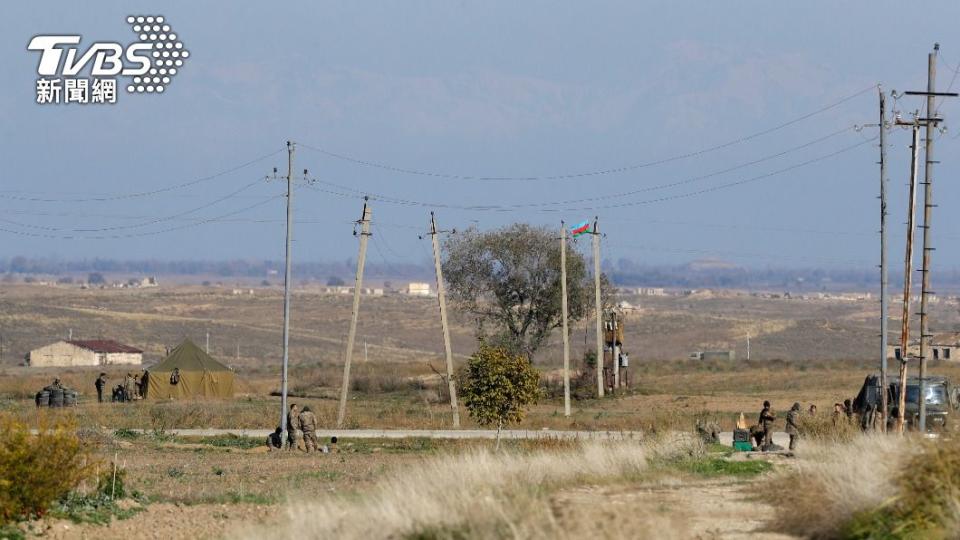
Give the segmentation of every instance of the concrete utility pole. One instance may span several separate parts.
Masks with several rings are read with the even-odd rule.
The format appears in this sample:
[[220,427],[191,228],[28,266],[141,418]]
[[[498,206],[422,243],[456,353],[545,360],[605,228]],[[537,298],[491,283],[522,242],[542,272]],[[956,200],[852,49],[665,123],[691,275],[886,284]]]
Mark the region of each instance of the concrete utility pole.
[[357,264],[351,323],[349,329],[340,399],[337,420],[337,427],[341,429],[345,417],[349,386],[350,370],[358,317],[364,266],[368,239],[370,235],[370,220],[371,210],[368,204],[368,200],[365,196],[362,217],[360,221],[361,228],[359,254]]
[[912,276],[913,240],[915,227],[914,220],[916,201],[916,187],[918,174],[919,148],[919,123],[915,119],[912,130],[911,165],[908,204],[906,245],[904,279],[901,336],[900,342],[901,346],[900,383],[898,405],[897,432],[902,434],[904,429],[905,413],[905,402],[907,383],[907,366],[909,339],[910,297]]
[[454,428],[460,429],[460,420],[454,374],[454,369],[445,298],[445,287],[442,272],[440,245],[434,213],[431,211],[431,232],[435,269],[441,325],[444,342],[448,388]]
[[611,326],[613,337],[611,344],[613,375],[613,387],[615,390],[619,388],[619,364],[618,353],[617,339],[618,335],[617,330],[618,323],[616,311],[611,311]]
[[880,275],[880,309],[881,313],[880,322],[880,367],[881,389],[880,423],[881,431],[885,432],[888,406],[888,377],[887,368],[888,320],[889,315],[888,296],[887,241],[886,219],[887,215],[887,188],[888,180],[886,170],[886,124],[885,97],[882,87],[878,87],[880,114],[879,132],[880,162]]
[[[287,140],[288,160],[288,170],[285,177],[286,185],[286,228],[285,251],[284,296],[283,305],[282,360],[281,391],[281,418],[282,440],[287,441],[287,421],[288,409],[287,405],[288,389],[289,341],[290,299],[290,288],[292,284],[291,257],[292,230],[293,218],[292,195],[293,167],[295,148],[295,143]],[[276,168],[274,168],[272,177],[267,178],[275,180],[281,179]],[[304,168],[304,179],[307,175],[307,170]]]
[[601,297],[600,276],[600,234],[598,228],[598,218],[595,217],[593,229],[591,232],[594,264],[595,284],[596,339],[596,360],[597,382],[597,397],[604,397],[604,383],[603,370],[604,366],[603,333],[603,310]]
[[750,339],[751,337],[749,333],[747,333],[746,338],[746,360],[749,361],[750,359],[750,351],[751,353],[750,344]]
[[926,97],[926,105],[927,117],[918,119],[925,127],[924,205],[923,212],[924,219],[922,227],[923,231],[922,265],[921,272],[920,323],[919,410],[918,427],[921,432],[926,432],[926,371],[931,334],[929,329],[928,310],[929,295],[935,294],[930,289],[931,267],[931,253],[934,249],[931,245],[930,237],[933,202],[932,188],[933,182],[933,166],[938,162],[934,160],[934,137],[938,124],[943,120],[937,116],[936,97],[956,97],[957,93],[939,93],[935,91],[936,64],[939,48],[938,42],[932,52],[928,54],[928,77],[926,92],[905,92],[906,95],[922,95]]
[[205,351],[208,355],[209,354],[210,334],[209,330],[206,331],[205,344]]
[[927,109],[927,117],[925,129],[924,206],[922,231],[923,235],[920,310],[920,346],[919,385],[919,413],[918,426],[921,433],[926,433],[926,369],[931,335],[929,330],[928,311],[928,295],[933,294],[929,287],[931,274],[930,263],[932,249],[930,234],[933,202],[932,195],[933,171],[934,160],[933,155],[934,138],[937,122],[935,106],[935,91],[936,61],[939,44],[935,44],[934,52],[928,53]]
[[570,359],[569,354],[568,308],[567,287],[566,256],[566,224],[561,220],[560,250],[561,258],[562,326],[563,342],[563,377],[564,399],[564,415],[567,417],[571,416],[569,366]]

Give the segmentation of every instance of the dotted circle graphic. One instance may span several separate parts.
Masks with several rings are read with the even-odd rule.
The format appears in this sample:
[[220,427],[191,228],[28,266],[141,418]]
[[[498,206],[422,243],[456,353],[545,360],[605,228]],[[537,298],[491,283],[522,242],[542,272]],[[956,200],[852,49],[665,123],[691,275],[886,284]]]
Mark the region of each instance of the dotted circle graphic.
[[186,59],[190,54],[163,16],[151,15],[131,15],[126,17],[126,21],[140,42],[150,45],[151,49],[150,56],[154,61],[146,73],[131,78],[132,83],[125,86],[128,93],[163,93]]

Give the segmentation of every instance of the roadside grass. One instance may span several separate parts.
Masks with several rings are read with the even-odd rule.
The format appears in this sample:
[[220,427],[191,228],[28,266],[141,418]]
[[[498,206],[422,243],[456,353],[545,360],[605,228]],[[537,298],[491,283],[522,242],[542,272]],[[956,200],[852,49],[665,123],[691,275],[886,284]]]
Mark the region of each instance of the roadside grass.
[[[895,479],[908,461],[910,454],[918,450],[919,440],[913,437],[890,437],[875,435],[861,435],[844,444],[811,441],[797,456],[794,466],[773,475],[771,481],[758,485],[759,495],[774,507],[775,514],[770,526],[773,530],[813,539],[844,538],[844,531],[858,523],[880,524],[867,515],[889,504],[900,495]],[[868,536],[862,538],[886,538],[882,535]]]
[[[324,494],[312,501],[292,501],[287,503],[287,519],[277,528],[271,527],[268,534],[283,538],[297,537],[301,531],[322,527],[326,534],[343,537],[425,539],[494,538],[572,538],[599,531],[618,536],[636,534],[637,516],[630,517],[630,528],[610,530],[627,525],[612,523],[598,515],[596,524],[570,523],[556,513],[552,500],[558,491],[585,485],[592,486],[636,482],[653,478],[668,470],[710,477],[724,476],[747,477],[770,471],[770,464],[762,461],[730,462],[716,454],[708,455],[700,442],[689,435],[670,434],[645,442],[581,442],[543,449],[515,446],[496,453],[484,445],[456,453],[442,453],[404,468],[388,472],[370,489],[358,494]],[[264,528],[246,530],[247,538],[256,538],[268,533]]]

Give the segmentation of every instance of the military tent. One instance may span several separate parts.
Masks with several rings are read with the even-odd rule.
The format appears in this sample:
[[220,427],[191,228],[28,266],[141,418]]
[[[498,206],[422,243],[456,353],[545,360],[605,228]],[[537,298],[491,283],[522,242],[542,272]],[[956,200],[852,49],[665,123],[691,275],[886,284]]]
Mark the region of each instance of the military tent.
[[233,397],[235,375],[229,368],[215,360],[190,340],[186,340],[173,350],[159,363],[148,370],[146,399],[178,399],[202,397],[213,397],[218,398]]

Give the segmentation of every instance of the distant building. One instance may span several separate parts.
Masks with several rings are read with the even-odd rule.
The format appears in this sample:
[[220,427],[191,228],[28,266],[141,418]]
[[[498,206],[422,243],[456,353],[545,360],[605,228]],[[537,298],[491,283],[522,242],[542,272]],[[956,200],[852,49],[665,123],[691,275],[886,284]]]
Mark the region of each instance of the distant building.
[[689,357],[692,360],[735,360],[736,356],[734,350],[717,350],[713,351],[697,351],[690,354]]
[[32,350],[26,357],[27,365],[34,367],[64,367],[87,366],[128,365],[142,365],[143,350],[111,340],[64,340]]
[[665,288],[659,287],[652,288],[650,287],[641,287],[636,289],[636,294],[642,296],[666,296]]
[[414,296],[430,296],[431,294],[430,283],[412,282],[407,285],[406,294]]
[[[930,339],[930,351],[928,356],[928,360],[956,360],[960,359],[957,355],[960,354],[960,332],[935,333]],[[894,342],[887,344],[887,358],[893,360],[901,360],[903,357],[902,347],[897,336]],[[919,339],[913,338],[908,345],[907,358],[918,358],[920,353],[920,348]]]

